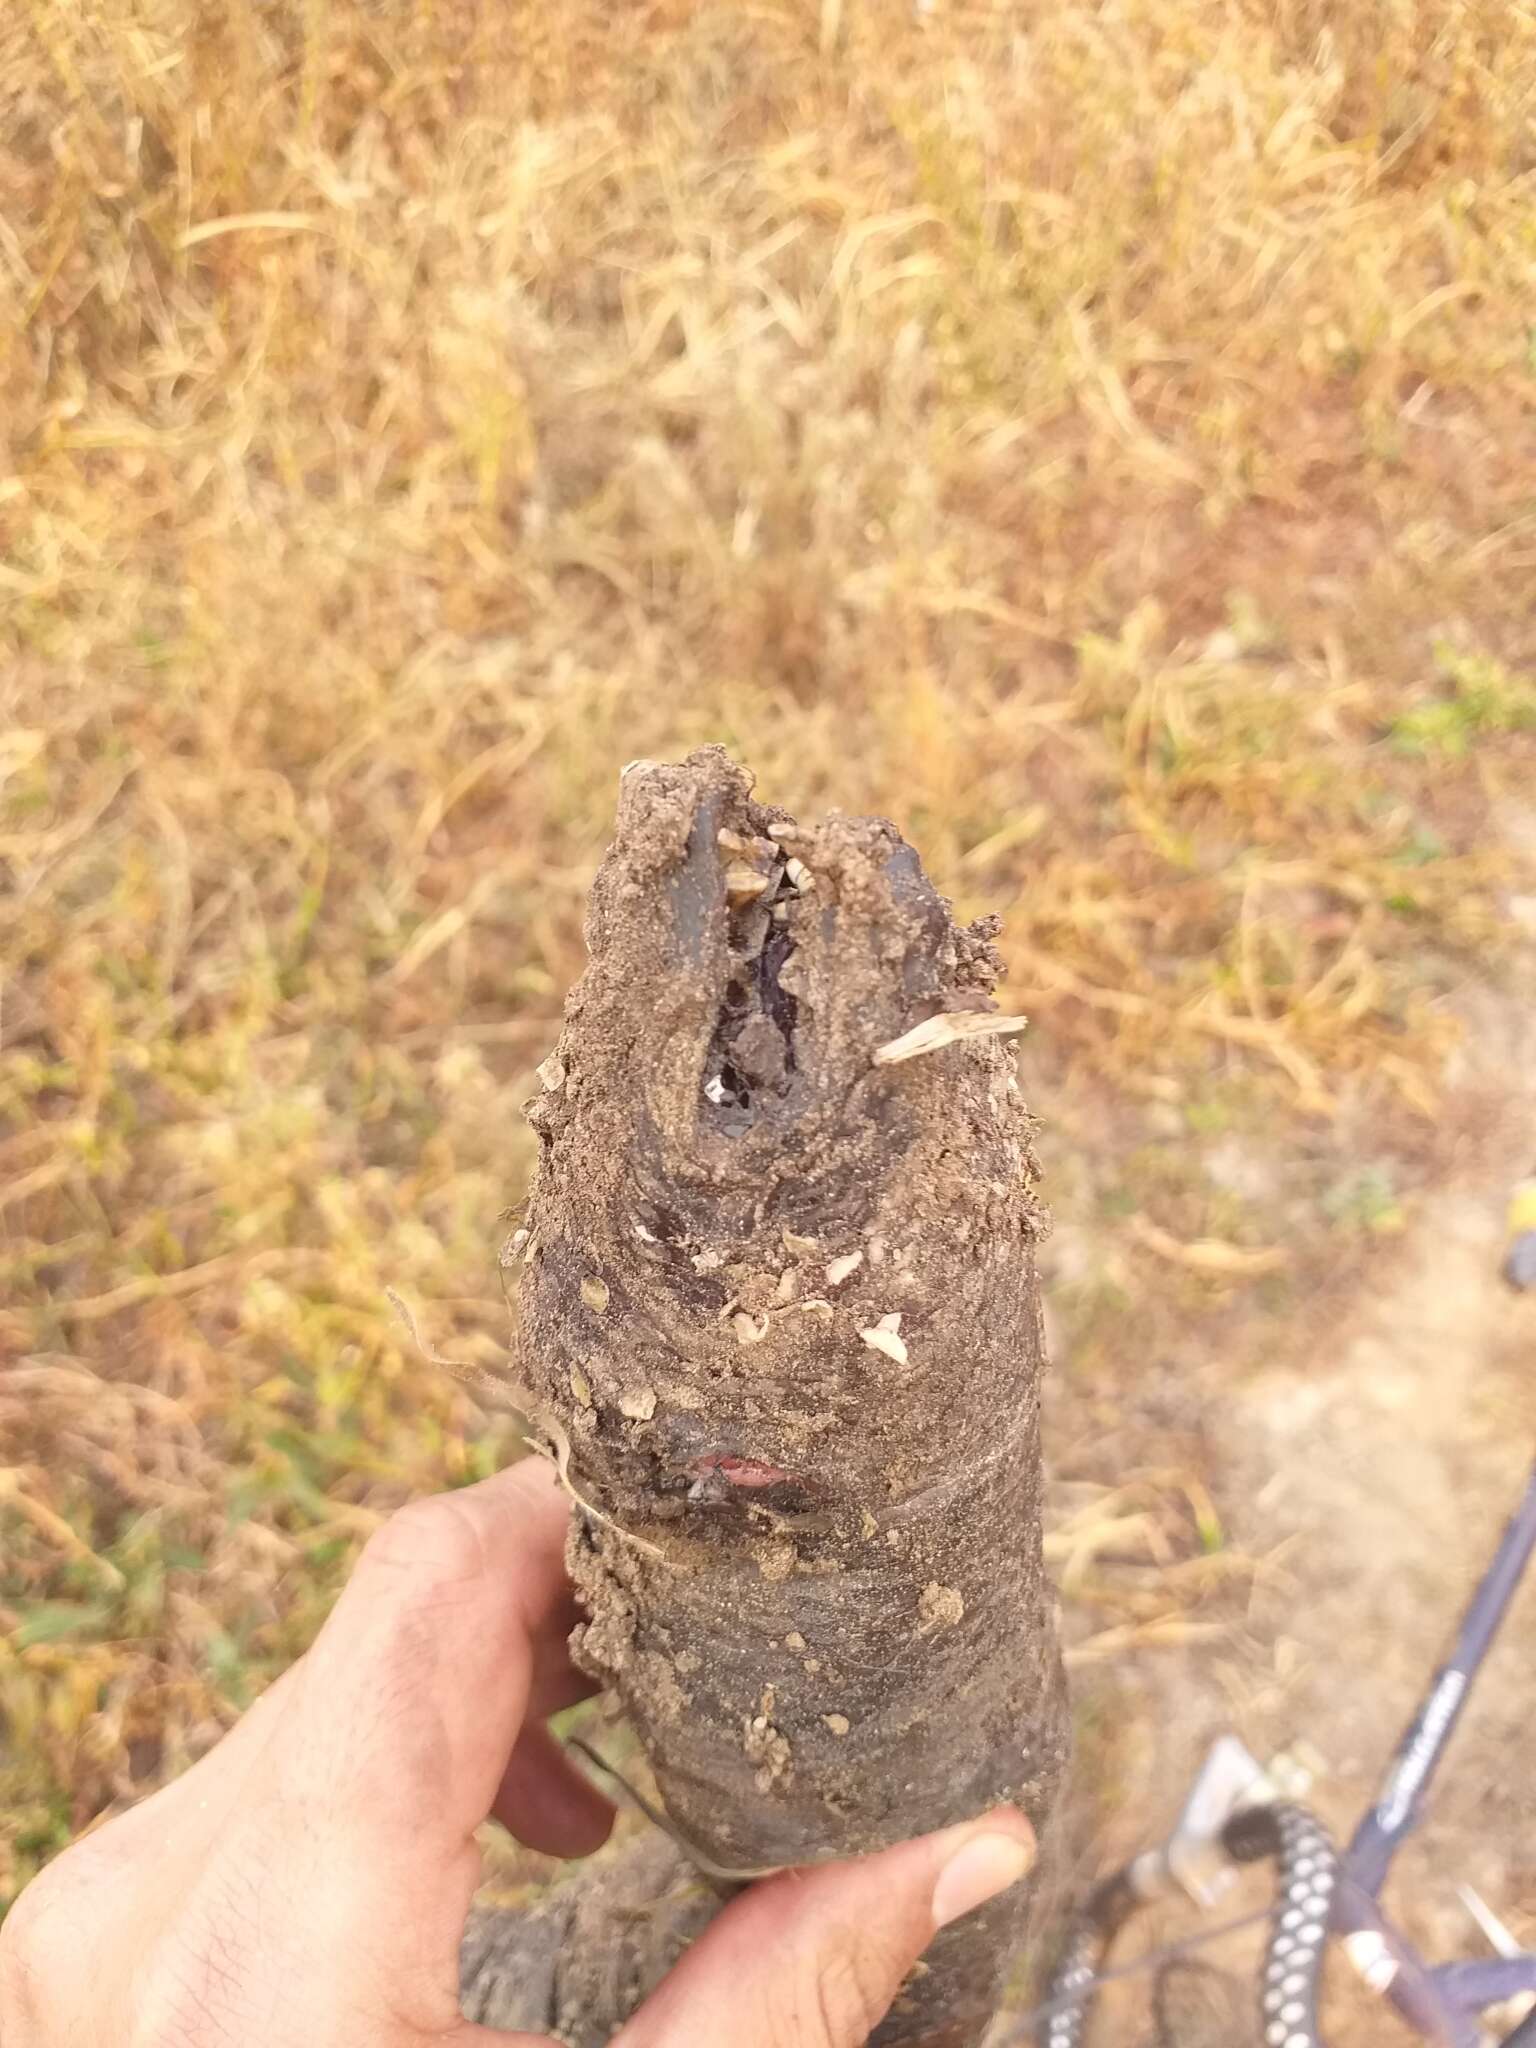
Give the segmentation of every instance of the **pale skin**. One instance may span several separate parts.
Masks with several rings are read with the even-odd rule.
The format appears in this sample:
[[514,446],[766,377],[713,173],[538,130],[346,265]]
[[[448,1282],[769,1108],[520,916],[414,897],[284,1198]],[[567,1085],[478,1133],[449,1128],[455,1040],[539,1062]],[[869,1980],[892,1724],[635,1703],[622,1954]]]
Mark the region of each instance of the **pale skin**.
[[[555,2048],[544,2036],[490,2030],[463,2020],[457,2001],[457,1952],[481,1866],[474,1830],[492,1816],[528,1846],[568,1857],[588,1853],[607,1839],[614,1811],[560,1751],[545,1718],[591,1690],[570,1663],[565,1642],[576,1615],[562,1561],[568,1506],[547,1467],[533,1460],[478,1486],[407,1507],[376,1534],[313,1648],[182,1778],[63,1853],[23,1894],[0,1929],[0,2037],[8,2048],[501,2048]],[[935,1930],[1022,1877],[1033,1855],[1028,1821],[1007,1807],[863,1859],[781,1874],[748,1888],[718,1918],[615,2039],[612,2048],[675,2048],[718,2040],[750,2048],[855,2048],[867,2039]]]

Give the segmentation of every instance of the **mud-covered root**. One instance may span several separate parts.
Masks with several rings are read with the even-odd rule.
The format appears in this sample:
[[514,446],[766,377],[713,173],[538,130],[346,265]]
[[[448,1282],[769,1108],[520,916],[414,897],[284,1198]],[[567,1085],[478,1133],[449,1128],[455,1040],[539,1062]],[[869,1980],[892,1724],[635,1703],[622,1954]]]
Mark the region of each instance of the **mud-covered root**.
[[[636,765],[623,776],[616,838],[591,892],[588,966],[531,1114],[542,1143],[521,1271],[522,1375],[569,1440],[572,1484],[605,1518],[577,1517],[569,1557],[589,1617],[576,1654],[623,1698],[677,1832],[716,1864],[763,1868],[868,1850],[1014,1799],[1043,1824],[1062,1764],[1065,1714],[1039,1535],[1038,1385],[1042,1362],[1033,1246],[1041,1228],[1029,1118],[1018,1092],[1010,1040],[966,1031],[906,1061],[875,1057],[933,1017],[990,1013],[997,966],[989,926],[959,929],[893,825],[835,816],[810,828],[752,800],[748,778],[714,748],[675,766]],[[980,2037],[1023,1906],[1011,1898],[946,1931],[878,2039],[933,2047]]]
[[722,1894],[700,1878],[685,1856],[664,1835],[651,1832],[586,1865],[579,1876],[556,1887],[526,1913],[481,1910],[472,1917],[461,1956],[464,2014],[467,2019],[506,2030],[554,2034],[572,2048],[606,2048],[613,2034],[720,1909]]

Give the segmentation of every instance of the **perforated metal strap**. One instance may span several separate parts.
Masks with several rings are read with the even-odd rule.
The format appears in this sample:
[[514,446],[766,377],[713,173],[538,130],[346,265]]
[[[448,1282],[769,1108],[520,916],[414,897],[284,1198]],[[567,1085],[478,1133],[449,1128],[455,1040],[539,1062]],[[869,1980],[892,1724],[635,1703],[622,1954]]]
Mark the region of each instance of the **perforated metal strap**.
[[1047,1988],[1047,2002],[1055,2008],[1037,2036],[1041,2048],[1082,2048],[1092,1997],[1091,1987],[1104,1948],[1104,1934],[1084,1916],[1077,1921]]
[[1074,1921],[1046,1991],[1045,2004],[1052,2009],[1035,2036],[1040,2048],[1082,2048],[1093,2003],[1096,1975],[1115,1935],[1137,1903],[1129,1866],[1098,1885],[1083,1911]]
[[1239,1862],[1274,1860],[1277,1866],[1278,1891],[1265,1958],[1261,1992],[1261,2026],[1265,2048],[1322,2048],[1318,2028],[1317,2004],[1325,1965],[1329,1922],[1338,1881],[1338,1850],[1324,1825],[1304,1807],[1284,1803],[1253,1808],[1236,1816],[1222,1836],[1229,1853]]

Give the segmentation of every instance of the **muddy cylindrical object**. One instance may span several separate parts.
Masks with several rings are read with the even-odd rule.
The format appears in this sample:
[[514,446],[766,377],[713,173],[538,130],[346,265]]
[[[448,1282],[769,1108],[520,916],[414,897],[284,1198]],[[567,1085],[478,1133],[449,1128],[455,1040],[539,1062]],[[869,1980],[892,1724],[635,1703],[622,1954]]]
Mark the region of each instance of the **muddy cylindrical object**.
[[[810,828],[753,801],[747,776],[713,748],[677,766],[636,764],[623,774],[616,837],[592,889],[589,958],[531,1116],[542,1142],[520,1271],[521,1375],[568,1435],[574,1488],[605,1517],[575,1517],[569,1559],[589,1619],[576,1638],[576,1657],[623,1699],[678,1834],[715,1864],[753,1870],[866,1851],[1015,1800],[1041,1825],[1064,1763],[1064,1693],[1041,1554],[1038,1392],[1043,1360],[1034,1248],[1041,1224],[1030,1130],[1009,1042],[977,1032],[896,1064],[875,1055],[926,1018],[987,1012],[998,967],[988,925],[961,929],[889,822],[835,816]],[[876,2041],[954,2048],[981,2037],[1026,1903],[1009,1895],[942,1933]]]

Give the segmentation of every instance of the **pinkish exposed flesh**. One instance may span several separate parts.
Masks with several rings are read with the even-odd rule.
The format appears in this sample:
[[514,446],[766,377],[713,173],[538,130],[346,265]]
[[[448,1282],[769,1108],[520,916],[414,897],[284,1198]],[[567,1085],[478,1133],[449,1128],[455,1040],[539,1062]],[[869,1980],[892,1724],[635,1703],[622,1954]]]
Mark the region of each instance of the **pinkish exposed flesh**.
[[716,1474],[730,1485],[749,1488],[765,1487],[791,1480],[793,1475],[783,1469],[764,1462],[727,1455],[703,1457],[695,1461],[688,1469],[691,1476],[703,1478]]

